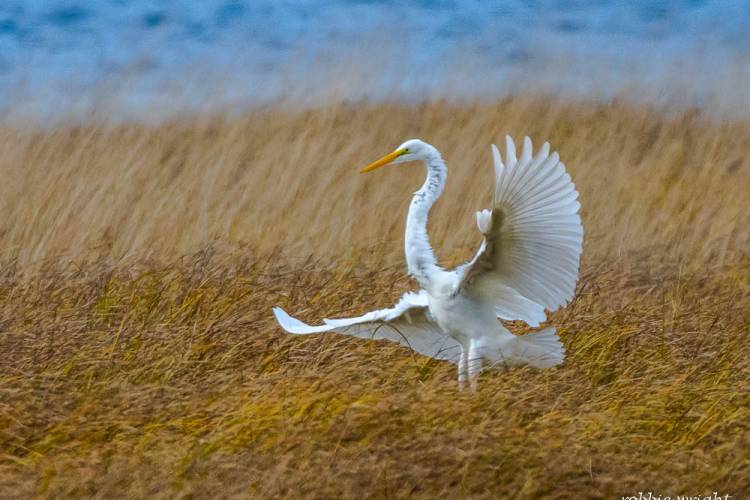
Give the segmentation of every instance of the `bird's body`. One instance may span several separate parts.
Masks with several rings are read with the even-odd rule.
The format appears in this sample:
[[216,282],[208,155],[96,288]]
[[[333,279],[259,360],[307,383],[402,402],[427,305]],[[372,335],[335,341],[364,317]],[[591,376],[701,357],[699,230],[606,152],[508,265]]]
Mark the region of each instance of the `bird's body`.
[[405,253],[408,272],[420,285],[420,292],[405,294],[393,308],[371,312],[356,318],[325,320],[322,326],[309,326],[291,317],[279,308],[273,309],[278,322],[289,333],[304,334],[331,331],[366,338],[383,338],[399,342],[423,354],[457,364],[460,385],[469,379],[474,386],[478,372],[488,364],[515,366],[527,364],[542,368],[558,365],[564,360],[564,348],[552,327],[522,336],[511,334],[498,319],[521,320],[536,328],[546,318],[545,309],[555,310],[572,298],[577,278],[583,231],[578,213],[577,192],[556,153],[550,155],[547,143],[534,158],[530,140],[526,137],[521,158],[516,159],[514,142],[508,137],[505,166],[494,146],[495,185],[492,209],[477,212],[477,224],[484,240],[474,259],[452,270],[446,270],[438,265],[427,234],[427,221],[430,209],[442,193],[447,178],[447,168],[439,152],[433,146],[418,140],[407,141],[390,154],[362,170],[369,171],[387,164],[422,159],[428,173],[423,186],[413,195],[406,221]]

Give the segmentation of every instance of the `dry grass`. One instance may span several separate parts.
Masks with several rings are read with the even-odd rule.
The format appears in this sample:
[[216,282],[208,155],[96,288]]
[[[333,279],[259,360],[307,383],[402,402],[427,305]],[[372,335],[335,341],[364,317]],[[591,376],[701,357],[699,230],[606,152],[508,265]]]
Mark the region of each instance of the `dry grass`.
[[[647,491],[666,494],[750,494],[750,270],[747,190],[750,185],[750,124],[713,123],[692,112],[670,117],[622,105],[591,105],[524,96],[490,105],[334,105],[301,113],[270,109],[235,117],[196,117],[154,127],[104,124],[45,131],[0,129],[0,228],[3,262],[0,272],[0,497],[151,497],[197,496],[336,497],[610,497]],[[478,395],[456,393],[453,367],[415,355],[397,346],[326,336],[299,338],[284,335],[273,322],[269,309],[278,303],[308,320],[335,313],[348,314],[387,304],[413,285],[404,277],[399,246],[408,196],[420,183],[421,169],[405,167],[359,177],[355,169],[409,137],[420,137],[441,147],[450,167],[449,188],[433,216],[432,239],[447,262],[463,258],[476,238],[471,212],[484,204],[491,175],[487,145],[506,132],[549,140],[560,150],[580,190],[587,236],[582,277],[574,304],[553,316],[569,354],[564,367],[547,371],[520,369],[483,374]]]
[[400,263],[403,222],[410,195],[422,183],[422,167],[400,167],[363,177],[357,169],[395,147],[408,137],[420,137],[440,147],[450,167],[447,191],[434,213],[432,235],[446,258],[479,241],[472,212],[487,205],[492,174],[489,143],[502,141],[505,133],[549,141],[560,151],[581,193],[587,234],[586,257],[593,261],[661,244],[660,259],[698,264],[722,264],[728,253],[750,247],[750,231],[743,230],[749,212],[745,187],[750,185],[750,128],[747,123],[711,124],[694,112],[671,118],[621,105],[567,104],[541,98],[521,97],[493,104],[457,105],[434,103],[419,106],[381,105],[338,105],[300,113],[269,109],[234,118],[200,117],[151,128],[142,125],[73,127],[42,132],[0,128],[0,171],[5,182],[0,185],[0,227],[4,260],[17,259],[24,264],[52,257],[154,255],[167,258],[194,252],[213,240],[229,248],[247,244],[261,252],[283,248],[290,256],[314,256],[330,263],[372,252],[372,246],[385,241],[381,254],[390,264]]

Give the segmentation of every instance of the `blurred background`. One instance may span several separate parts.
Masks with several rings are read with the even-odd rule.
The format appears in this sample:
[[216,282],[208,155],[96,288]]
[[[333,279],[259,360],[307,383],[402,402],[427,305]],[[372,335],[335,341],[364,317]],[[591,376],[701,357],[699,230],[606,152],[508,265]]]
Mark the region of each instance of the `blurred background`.
[[599,99],[617,96],[662,105],[699,106],[722,116],[746,116],[750,106],[750,0],[669,0],[617,1],[508,0],[479,2],[464,0],[425,0],[402,2],[370,0],[203,0],[5,0],[0,3],[0,109],[4,117],[41,120],[102,115],[151,120],[193,111],[238,109],[282,101],[298,106],[348,99],[394,99],[401,100],[498,98],[530,90]]

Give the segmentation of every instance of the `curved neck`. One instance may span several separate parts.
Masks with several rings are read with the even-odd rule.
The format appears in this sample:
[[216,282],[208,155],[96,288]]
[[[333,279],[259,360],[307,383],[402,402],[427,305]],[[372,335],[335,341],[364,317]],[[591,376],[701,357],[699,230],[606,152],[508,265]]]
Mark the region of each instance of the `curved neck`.
[[447,168],[439,153],[435,150],[424,161],[427,172],[427,177],[423,185],[413,196],[407,216],[405,242],[405,251],[408,271],[419,283],[425,290],[430,291],[433,276],[443,270],[438,265],[433,251],[430,245],[427,230],[428,217],[430,209],[443,192],[447,176]]

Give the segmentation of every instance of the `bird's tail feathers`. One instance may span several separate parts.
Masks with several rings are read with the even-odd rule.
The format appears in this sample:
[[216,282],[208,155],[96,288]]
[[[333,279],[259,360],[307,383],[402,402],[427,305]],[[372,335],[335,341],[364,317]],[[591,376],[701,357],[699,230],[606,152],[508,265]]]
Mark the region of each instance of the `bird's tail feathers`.
[[564,361],[565,353],[565,349],[556,332],[555,328],[546,328],[540,331],[516,337],[516,356],[521,359],[525,359],[525,364],[540,368],[547,368],[559,365]]
[[496,363],[511,366],[529,365],[538,368],[549,368],[562,364],[565,356],[565,350],[554,328],[546,328],[540,331],[519,336],[497,349],[486,349],[483,354]]

